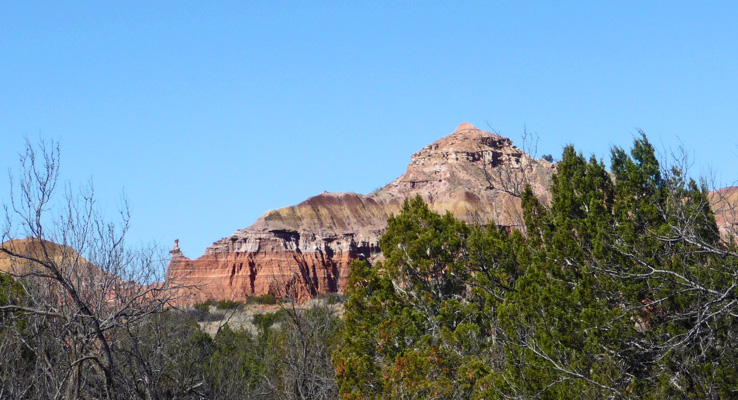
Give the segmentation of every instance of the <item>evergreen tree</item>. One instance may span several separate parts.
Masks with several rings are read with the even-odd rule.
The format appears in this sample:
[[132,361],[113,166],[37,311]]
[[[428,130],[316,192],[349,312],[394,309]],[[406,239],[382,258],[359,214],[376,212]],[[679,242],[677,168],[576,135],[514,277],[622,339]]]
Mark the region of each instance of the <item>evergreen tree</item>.
[[587,161],[570,146],[565,149],[552,184],[552,199],[549,211],[528,190],[522,197],[532,261],[499,312],[508,340],[508,364],[504,371],[504,394],[514,396],[551,398],[718,398],[730,395],[735,387],[734,349],[736,253],[720,239],[708,201],[706,189],[685,178],[680,168],[664,171],[659,165],[653,148],[643,134],[636,139],[629,155],[623,149],[615,148],[612,153],[612,176],[594,159]]
[[593,158],[588,161],[569,146],[564,151],[551,187],[552,199],[549,211],[534,197],[529,189],[524,193],[523,204],[532,255],[525,273],[518,281],[514,292],[509,295],[499,313],[508,341],[508,364],[504,372],[507,384],[502,388],[505,394],[512,396],[554,398],[607,398],[617,393],[623,379],[622,362],[614,349],[615,339],[623,329],[617,318],[620,313],[617,300],[608,295],[608,282],[599,279],[593,268],[593,255],[605,252],[605,234],[612,222],[614,191],[612,182],[602,163]]
[[[489,228],[471,227],[447,214],[442,216],[430,210],[420,197],[405,202],[400,215],[389,218],[386,232],[379,241],[386,260],[373,267],[364,262],[354,264],[351,270],[345,316],[344,345],[334,354],[334,363],[343,398],[484,398],[485,388],[490,388],[502,354],[495,314],[505,295],[512,288],[517,271],[516,246],[507,234],[498,230],[492,223]],[[522,244],[522,236],[516,233],[518,247]]]

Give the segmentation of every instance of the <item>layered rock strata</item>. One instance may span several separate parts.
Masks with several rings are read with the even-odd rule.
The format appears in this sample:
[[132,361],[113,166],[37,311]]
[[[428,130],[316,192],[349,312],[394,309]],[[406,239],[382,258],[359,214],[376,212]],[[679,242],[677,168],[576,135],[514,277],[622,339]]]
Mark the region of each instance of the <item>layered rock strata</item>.
[[531,184],[537,194],[545,198],[554,167],[550,162],[533,158],[513,145],[511,140],[493,133],[482,131],[464,122],[451,134],[427,146],[412,156],[406,172],[388,185],[368,195],[349,193],[324,193],[310,198],[297,205],[267,212],[252,225],[216,242],[200,257],[193,260],[185,258],[175,243],[168,272],[169,277],[195,287],[188,302],[202,301],[209,298],[218,299],[242,300],[247,296],[270,293],[278,297],[292,295],[301,300],[323,293],[342,291],[346,284],[350,263],[355,260],[373,260],[380,256],[378,242],[389,215],[398,213],[405,199],[419,195],[436,211],[443,213],[447,211],[468,222],[499,225],[512,227],[522,224],[519,195],[525,183]]

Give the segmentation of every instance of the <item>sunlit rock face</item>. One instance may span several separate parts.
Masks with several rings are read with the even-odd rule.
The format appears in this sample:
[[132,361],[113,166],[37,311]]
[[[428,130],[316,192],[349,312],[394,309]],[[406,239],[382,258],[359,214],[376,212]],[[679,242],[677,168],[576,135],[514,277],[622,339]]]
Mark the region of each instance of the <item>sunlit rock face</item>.
[[346,284],[350,265],[353,260],[376,260],[381,255],[378,243],[389,215],[398,213],[405,199],[419,195],[437,212],[450,212],[455,216],[468,222],[513,227],[522,226],[519,194],[525,183],[530,183],[536,195],[547,198],[554,165],[546,161],[533,158],[515,146],[510,139],[478,129],[467,123],[462,123],[453,133],[427,146],[412,156],[406,172],[391,183],[369,195],[350,193],[324,193],[310,198],[294,206],[268,211],[252,225],[216,242],[206,250],[204,255],[194,260],[184,257],[175,243],[168,273],[169,277],[197,287],[189,298],[189,302],[217,299],[243,300],[247,296],[271,293],[280,298],[291,293],[301,301],[322,293],[342,292]]
[[726,240],[738,240],[738,186],[730,186],[711,192],[709,198],[710,204],[714,214],[718,228],[720,229],[721,237]]

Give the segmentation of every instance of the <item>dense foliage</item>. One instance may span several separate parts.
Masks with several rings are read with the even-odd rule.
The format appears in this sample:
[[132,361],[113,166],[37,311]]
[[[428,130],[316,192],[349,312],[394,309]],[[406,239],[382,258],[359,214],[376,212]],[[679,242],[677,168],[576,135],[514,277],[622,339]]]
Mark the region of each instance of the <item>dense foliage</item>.
[[586,159],[570,146],[565,149],[552,182],[550,204],[541,203],[529,188],[521,195],[527,234],[471,226],[433,212],[418,198],[406,202],[400,215],[390,218],[381,244],[386,260],[373,267],[358,262],[350,273],[343,345],[333,356],[343,398],[460,398],[540,398],[547,399],[656,398],[735,398],[738,386],[735,362],[738,329],[736,289],[737,255],[734,243],[722,241],[709,205],[706,188],[685,177],[682,168],[663,169],[645,136],[636,139],[630,153],[618,148],[613,150],[611,172],[596,158]]
[[495,228],[470,227],[449,215],[441,216],[431,211],[420,197],[405,203],[400,216],[389,218],[387,230],[380,243],[385,255],[385,262],[372,267],[364,263],[356,263],[352,268],[349,284],[344,333],[345,344],[333,357],[344,398],[469,398],[478,393],[493,371],[500,371],[502,359],[496,313],[518,277],[520,259],[524,258],[523,238],[519,231],[509,235]]

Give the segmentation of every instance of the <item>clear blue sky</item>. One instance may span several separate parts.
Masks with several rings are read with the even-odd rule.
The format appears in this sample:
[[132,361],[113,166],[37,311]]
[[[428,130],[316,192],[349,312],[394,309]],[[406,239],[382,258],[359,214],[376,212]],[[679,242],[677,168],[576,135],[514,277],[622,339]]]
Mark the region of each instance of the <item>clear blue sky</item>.
[[[559,155],[564,144],[573,143],[583,152],[607,159],[611,145],[628,146],[639,128],[661,149],[682,144],[694,154],[697,173],[713,168],[722,185],[738,180],[738,2],[418,2],[190,2],[57,2],[3,1],[0,10],[0,168],[16,167],[24,136],[61,140],[63,179],[78,183],[92,177],[102,206],[111,214],[123,190],[133,203],[133,243],[154,241],[168,248],[177,237],[186,255],[197,258],[210,243],[249,225],[266,210],[291,205],[326,190],[367,193],[402,174],[412,154],[467,121],[518,140],[524,127],[540,136],[538,153]],[[0,191],[7,200],[7,179],[0,177]]]

